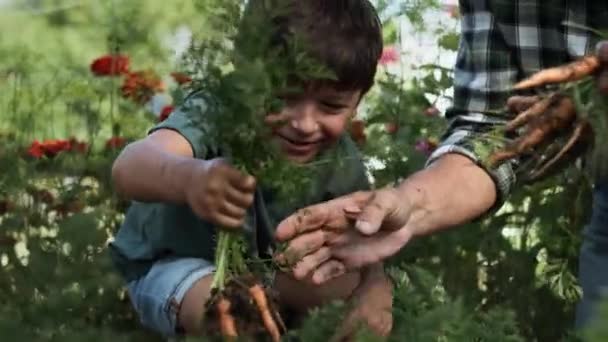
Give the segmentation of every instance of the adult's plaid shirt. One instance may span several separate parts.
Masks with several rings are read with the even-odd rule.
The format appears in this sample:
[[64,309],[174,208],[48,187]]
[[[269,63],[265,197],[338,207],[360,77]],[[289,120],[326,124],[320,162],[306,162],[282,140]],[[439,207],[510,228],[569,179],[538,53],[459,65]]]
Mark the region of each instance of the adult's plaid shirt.
[[[601,39],[587,30],[564,23],[570,23],[602,30],[608,29],[608,0],[460,0],[461,19],[461,39],[455,69],[454,90],[454,105],[445,113],[450,122],[449,129],[440,145],[429,158],[428,165],[446,153],[460,153],[479,163],[479,156],[474,153],[472,143],[479,135],[504,119],[481,113],[504,107],[510,94],[510,89],[514,83],[541,69],[566,63],[594,51],[596,43]],[[506,198],[516,181],[515,168],[518,162],[514,160],[488,171],[497,185],[498,205]]]

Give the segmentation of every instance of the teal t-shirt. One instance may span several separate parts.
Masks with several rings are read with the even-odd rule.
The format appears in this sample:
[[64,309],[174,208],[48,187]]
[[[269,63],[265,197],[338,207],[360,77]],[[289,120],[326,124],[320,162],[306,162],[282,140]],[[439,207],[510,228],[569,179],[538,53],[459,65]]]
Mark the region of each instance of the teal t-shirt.
[[[214,225],[196,216],[187,204],[133,202],[126,214],[124,222],[109,246],[110,254],[115,265],[128,282],[134,280],[146,274],[152,265],[160,259],[170,257],[196,257],[214,261],[215,231]],[[344,134],[333,148],[338,163],[321,163],[323,169],[316,172],[309,191],[287,204],[277,199],[271,190],[258,185],[253,204],[248,211],[244,228],[251,253],[269,252],[273,245],[272,239],[275,227],[279,222],[298,209],[357,191],[370,189],[360,153],[351,138]],[[154,127],[150,132],[161,129],[170,129],[179,133],[191,144],[195,158],[206,159],[221,157],[216,144],[205,140],[205,129],[194,123],[193,116],[205,117],[205,103],[200,97],[191,96],[184,104],[170,115],[168,119]]]

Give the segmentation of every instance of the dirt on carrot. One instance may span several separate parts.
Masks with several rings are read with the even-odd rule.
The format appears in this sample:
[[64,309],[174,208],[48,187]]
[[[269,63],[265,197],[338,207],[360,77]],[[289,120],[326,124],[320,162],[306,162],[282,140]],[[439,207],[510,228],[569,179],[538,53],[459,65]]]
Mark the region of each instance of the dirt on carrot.
[[256,278],[250,275],[244,275],[229,281],[223,291],[214,291],[206,306],[206,312],[204,321],[205,329],[209,335],[217,335],[219,331],[225,339],[231,339],[243,337],[258,341],[266,341],[279,342],[286,329],[278,309],[278,302],[276,293],[262,286]]

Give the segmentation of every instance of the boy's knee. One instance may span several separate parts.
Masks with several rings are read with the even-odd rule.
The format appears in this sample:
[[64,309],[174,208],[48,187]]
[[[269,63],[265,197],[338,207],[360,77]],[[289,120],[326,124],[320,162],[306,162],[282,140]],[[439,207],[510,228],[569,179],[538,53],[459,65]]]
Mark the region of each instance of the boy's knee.
[[324,305],[336,300],[347,300],[358,286],[361,280],[361,272],[356,271],[344,275],[331,280],[321,285],[316,285],[306,280],[300,281],[286,274],[277,274],[275,286],[280,296],[282,303],[293,310],[304,312],[312,308]]
[[188,335],[198,335],[202,334],[202,322],[205,311],[205,305],[210,296],[211,290],[211,286],[213,279],[213,274],[210,274],[198,280],[186,293],[183,299],[177,316],[178,320],[178,326]]

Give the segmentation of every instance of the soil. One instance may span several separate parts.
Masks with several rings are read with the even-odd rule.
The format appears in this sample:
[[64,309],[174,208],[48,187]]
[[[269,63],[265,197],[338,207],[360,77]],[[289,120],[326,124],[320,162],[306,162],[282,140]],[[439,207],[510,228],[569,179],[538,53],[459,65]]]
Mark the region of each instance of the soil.
[[[263,322],[260,312],[250,295],[248,290],[253,284],[260,283],[253,275],[246,275],[230,280],[221,293],[215,289],[206,305],[205,324],[205,328],[210,335],[218,335],[221,330],[217,313],[216,304],[221,297],[225,298],[229,300],[231,304],[231,312],[236,322],[237,331],[240,339],[244,337],[249,337],[255,341],[271,341],[270,335],[268,334]],[[276,292],[271,289],[263,287],[274,319],[282,334],[286,334],[286,329],[279,311],[278,296]]]

